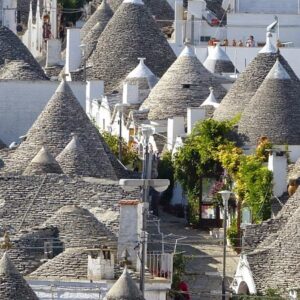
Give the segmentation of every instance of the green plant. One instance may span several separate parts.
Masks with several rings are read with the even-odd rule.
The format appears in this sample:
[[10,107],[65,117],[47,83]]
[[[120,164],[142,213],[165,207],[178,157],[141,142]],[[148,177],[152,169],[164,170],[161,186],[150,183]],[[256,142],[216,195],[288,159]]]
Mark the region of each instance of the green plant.
[[231,221],[231,223],[226,233],[231,245],[234,247],[238,247],[239,243],[238,238],[238,228],[237,219],[235,218],[234,217]]
[[[122,162],[124,165],[128,165],[132,167],[134,167],[132,166],[140,161],[137,152],[133,151],[124,140],[123,138],[122,141]],[[107,144],[113,153],[118,157],[119,153],[119,137],[113,135],[106,131],[102,131],[101,134]]]
[[175,177],[181,184],[188,196],[189,214],[189,222],[193,224],[198,223],[199,217],[199,199],[201,198],[202,190],[202,178],[213,175],[216,176],[220,176],[222,172],[222,167],[220,162],[217,158],[217,154],[219,146],[224,145],[235,144],[231,139],[230,134],[233,130],[234,122],[228,121],[219,122],[212,119],[209,119],[196,124],[190,136],[186,140],[184,145],[175,156],[174,163],[175,173]]
[[271,203],[270,201],[272,197],[272,172],[265,167],[262,160],[254,155],[242,155],[240,163],[236,176],[236,180],[235,191],[244,204],[251,209],[253,221],[257,223],[263,220],[270,218],[271,214]]
[[174,291],[178,291],[179,289],[179,285],[181,281],[185,271],[187,259],[186,258],[183,254],[184,253],[176,253],[173,258],[173,271],[172,286],[172,290]]
[[174,168],[172,160],[172,152],[168,151],[162,154],[158,163],[158,178],[163,179],[168,179],[170,180],[170,184],[168,188],[162,195],[160,199],[160,204],[165,205],[169,204],[172,198],[174,185]]

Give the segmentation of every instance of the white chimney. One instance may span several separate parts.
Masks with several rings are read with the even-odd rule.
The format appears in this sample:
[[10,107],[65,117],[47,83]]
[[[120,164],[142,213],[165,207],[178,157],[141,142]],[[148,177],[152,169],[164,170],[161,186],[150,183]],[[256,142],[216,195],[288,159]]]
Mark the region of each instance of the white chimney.
[[92,81],[87,81],[86,90],[86,112],[89,116],[92,112],[92,100],[95,99],[101,99],[104,94],[104,81],[100,80],[90,80]]
[[140,240],[141,231],[142,227],[142,220],[143,204],[138,200],[119,200],[120,210],[119,235],[118,236],[118,248],[117,255],[120,262],[122,259],[122,254],[127,250],[129,256],[127,260],[131,261],[132,265],[139,265],[137,253],[138,253],[138,244]]
[[111,250],[111,249],[102,247],[104,248],[98,249],[89,249],[88,258],[88,273],[87,277],[88,279],[93,281],[105,279],[110,280],[114,279],[114,268],[115,262],[114,255]]
[[126,82],[123,86],[123,103],[126,104],[138,104],[139,102],[139,92],[138,85],[127,83]]
[[183,4],[183,0],[176,0],[175,3],[175,43],[180,46],[183,45],[184,34],[183,29],[185,27],[182,25],[186,23],[183,21],[184,9]]
[[46,63],[46,67],[50,67],[55,66],[61,64],[61,41],[57,39],[49,39],[47,42],[47,52]]
[[188,108],[187,111],[187,133],[190,134],[196,122],[201,121],[205,119],[206,113],[205,108],[200,108],[200,107],[198,108]]
[[78,69],[81,63],[81,54],[80,43],[81,45],[80,38],[80,28],[68,28],[67,31],[67,39],[66,60],[66,68],[65,73],[68,74]]
[[273,172],[273,195],[277,197],[280,197],[283,193],[287,191],[287,171],[288,167],[286,153],[283,151],[271,151],[269,156],[268,163],[268,169]]
[[184,117],[174,117],[168,119],[167,138],[167,147],[169,151],[172,151],[175,143],[176,138],[181,135],[185,134],[185,124]]

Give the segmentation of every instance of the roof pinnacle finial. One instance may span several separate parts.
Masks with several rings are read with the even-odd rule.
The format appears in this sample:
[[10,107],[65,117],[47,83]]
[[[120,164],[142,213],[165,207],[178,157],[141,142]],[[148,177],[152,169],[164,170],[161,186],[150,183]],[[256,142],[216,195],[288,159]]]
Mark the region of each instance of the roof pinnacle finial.
[[144,61],[147,59],[144,57],[138,57],[138,59],[140,63],[140,64],[144,64]]

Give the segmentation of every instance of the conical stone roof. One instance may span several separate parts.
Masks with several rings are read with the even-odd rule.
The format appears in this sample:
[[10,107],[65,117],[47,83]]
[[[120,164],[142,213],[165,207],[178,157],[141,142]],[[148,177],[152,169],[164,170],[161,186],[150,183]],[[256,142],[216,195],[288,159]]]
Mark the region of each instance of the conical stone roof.
[[146,65],[144,62],[145,58],[138,58],[140,62],[139,63],[137,67],[128,74],[124,81],[126,83],[137,84],[139,88],[139,90],[143,90],[152,89],[158,81],[158,79],[153,73]]
[[[95,39],[97,35],[97,40],[113,15],[113,12],[110,7],[106,0],[103,0],[101,4],[97,9],[90,17],[81,29],[80,34],[82,43],[87,45],[91,42],[90,41]],[[92,34],[90,31],[94,28],[97,23],[97,30],[94,29]]]
[[213,87],[217,99],[221,99],[225,96],[226,92],[225,88],[221,85],[222,79],[209,72],[201,63],[195,55],[194,50],[191,46],[186,46],[180,55],[151,91],[148,97],[142,104],[141,109],[150,109],[148,117],[151,120],[162,120],[176,116],[185,116],[188,107],[199,107],[210,94],[209,88]]
[[[299,264],[295,263],[299,258],[300,230],[299,231],[300,213],[300,207],[296,205],[294,211],[290,213],[285,223],[280,225],[279,230],[275,230],[274,235],[270,234],[266,237],[272,241],[272,244],[259,246],[255,251],[247,254],[247,259],[256,284],[257,291],[264,292],[272,286],[279,290],[284,299],[289,299],[288,291],[299,287],[300,277]],[[284,276],[278,276],[279,272],[283,272]],[[299,201],[299,196],[297,200]]]
[[279,145],[300,145],[300,84],[299,80],[293,79],[283,65],[277,60],[273,67],[243,112],[239,125],[238,132],[244,137],[245,143],[252,145],[256,145],[259,138],[265,136],[273,143]]
[[74,95],[67,82],[63,80],[50,100],[35,122],[27,133],[27,138],[18,148],[13,155],[11,168],[18,172],[23,171],[25,165],[26,167],[43,145],[46,146],[49,152],[55,157],[65,148],[70,141],[70,137],[72,133],[77,134],[81,144],[87,153],[91,158],[98,171],[98,177],[104,178],[117,179],[117,173],[123,169],[110,151],[99,132],[91,122]]
[[76,175],[92,177],[96,177],[99,175],[99,171],[91,158],[84,149],[80,143],[77,135],[73,135],[71,140],[65,148],[56,158],[64,173],[70,175]]
[[38,63],[27,48],[17,36],[9,29],[7,27],[1,26],[0,29],[0,54],[1,52],[0,61],[0,70],[5,64],[5,60],[14,61],[14,60],[26,62],[30,67],[31,72],[35,72],[38,77],[42,78],[47,79],[42,69]]
[[212,73],[220,74],[225,73],[232,73],[236,71],[234,66],[232,62],[226,53],[220,46],[218,43],[210,52],[203,64],[205,67],[207,69]]
[[128,272],[127,267],[125,267],[123,272],[121,276],[119,278],[114,284],[108,292],[105,297],[104,300],[144,300],[144,298],[141,292],[138,288],[136,284]]
[[106,238],[113,237],[104,225],[97,220],[95,216],[86,209],[75,205],[68,205],[61,208],[50,218],[45,222],[43,226],[47,227],[52,226],[58,229],[59,238],[64,244],[65,248],[80,247],[91,247],[100,246],[101,242]]
[[[273,66],[275,62],[278,55],[274,50],[274,47],[270,47],[257,55],[240,75],[221,102],[219,107],[214,113],[214,119],[219,120],[229,120],[233,118],[237,115],[243,112],[243,111]],[[279,61],[285,68],[293,80],[298,78],[285,59],[279,54]]]
[[104,80],[108,92],[117,90],[122,81],[126,78],[127,74],[135,68],[138,57],[145,57],[148,66],[156,76],[161,77],[173,62],[176,58],[174,53],[169,44],[145,6],[141,0],[129,0],[128,3],[126,1],[121,5],[105,28],[98,41],[96,48],[93,53],[88,62],[89,67],[87,73],[89,79],[99,79]]
[[5,252],[0,261],[0,300],[15,300],[19,299],[26,300],[38,300],[38,298],[19,272],[14,265],[6,253]]
[[[168,20],[169,21],[173,21],[174,19],[174,12],[167,0],[143,0],[143,3],[144,1],[146,7],[148,8],[150,13],[156,20],[160,20],[164,21]],[[123,0],[109,0],[109,3],[114,12],[115,11],[116,11],[123,2]]]
[[12,61],[6,60],[4,65],[3,66],[0,70],[0,80],[48,80],[48,78],[45,73],[41,70],[37,70],[36,66],[30,64],[21,60],[16,60]]
[[62,170],[58,163],[55,159],[45,147],[42,147],[41,149],[26,168],[23,174],[26,175],[40,175],[50,173],[54,173],[61,174]]

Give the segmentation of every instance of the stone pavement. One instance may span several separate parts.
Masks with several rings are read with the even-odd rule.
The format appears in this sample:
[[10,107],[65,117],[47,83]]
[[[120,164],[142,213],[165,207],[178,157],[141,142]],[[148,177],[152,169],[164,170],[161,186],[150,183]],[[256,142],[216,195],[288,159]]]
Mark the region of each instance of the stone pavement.
[[[163,212],[161,212],[159,216],[161,223],[161,231],[165,234],[173,233],[174,235],[186,236],[186,239],[178,241],[177,252],[182,251],[188,259],[186,267],[185,281],[189,284],[192,300],[221,300],[221,278],[223,265],[222,264],[223,249],[222,242],[210,236],[209,232],[190,228],[185,226],[185,220],[168,214]],[[226,285],[229,287],[235,272],[238,262],[238,255],[229,247],[227,247],[226,278]]]

